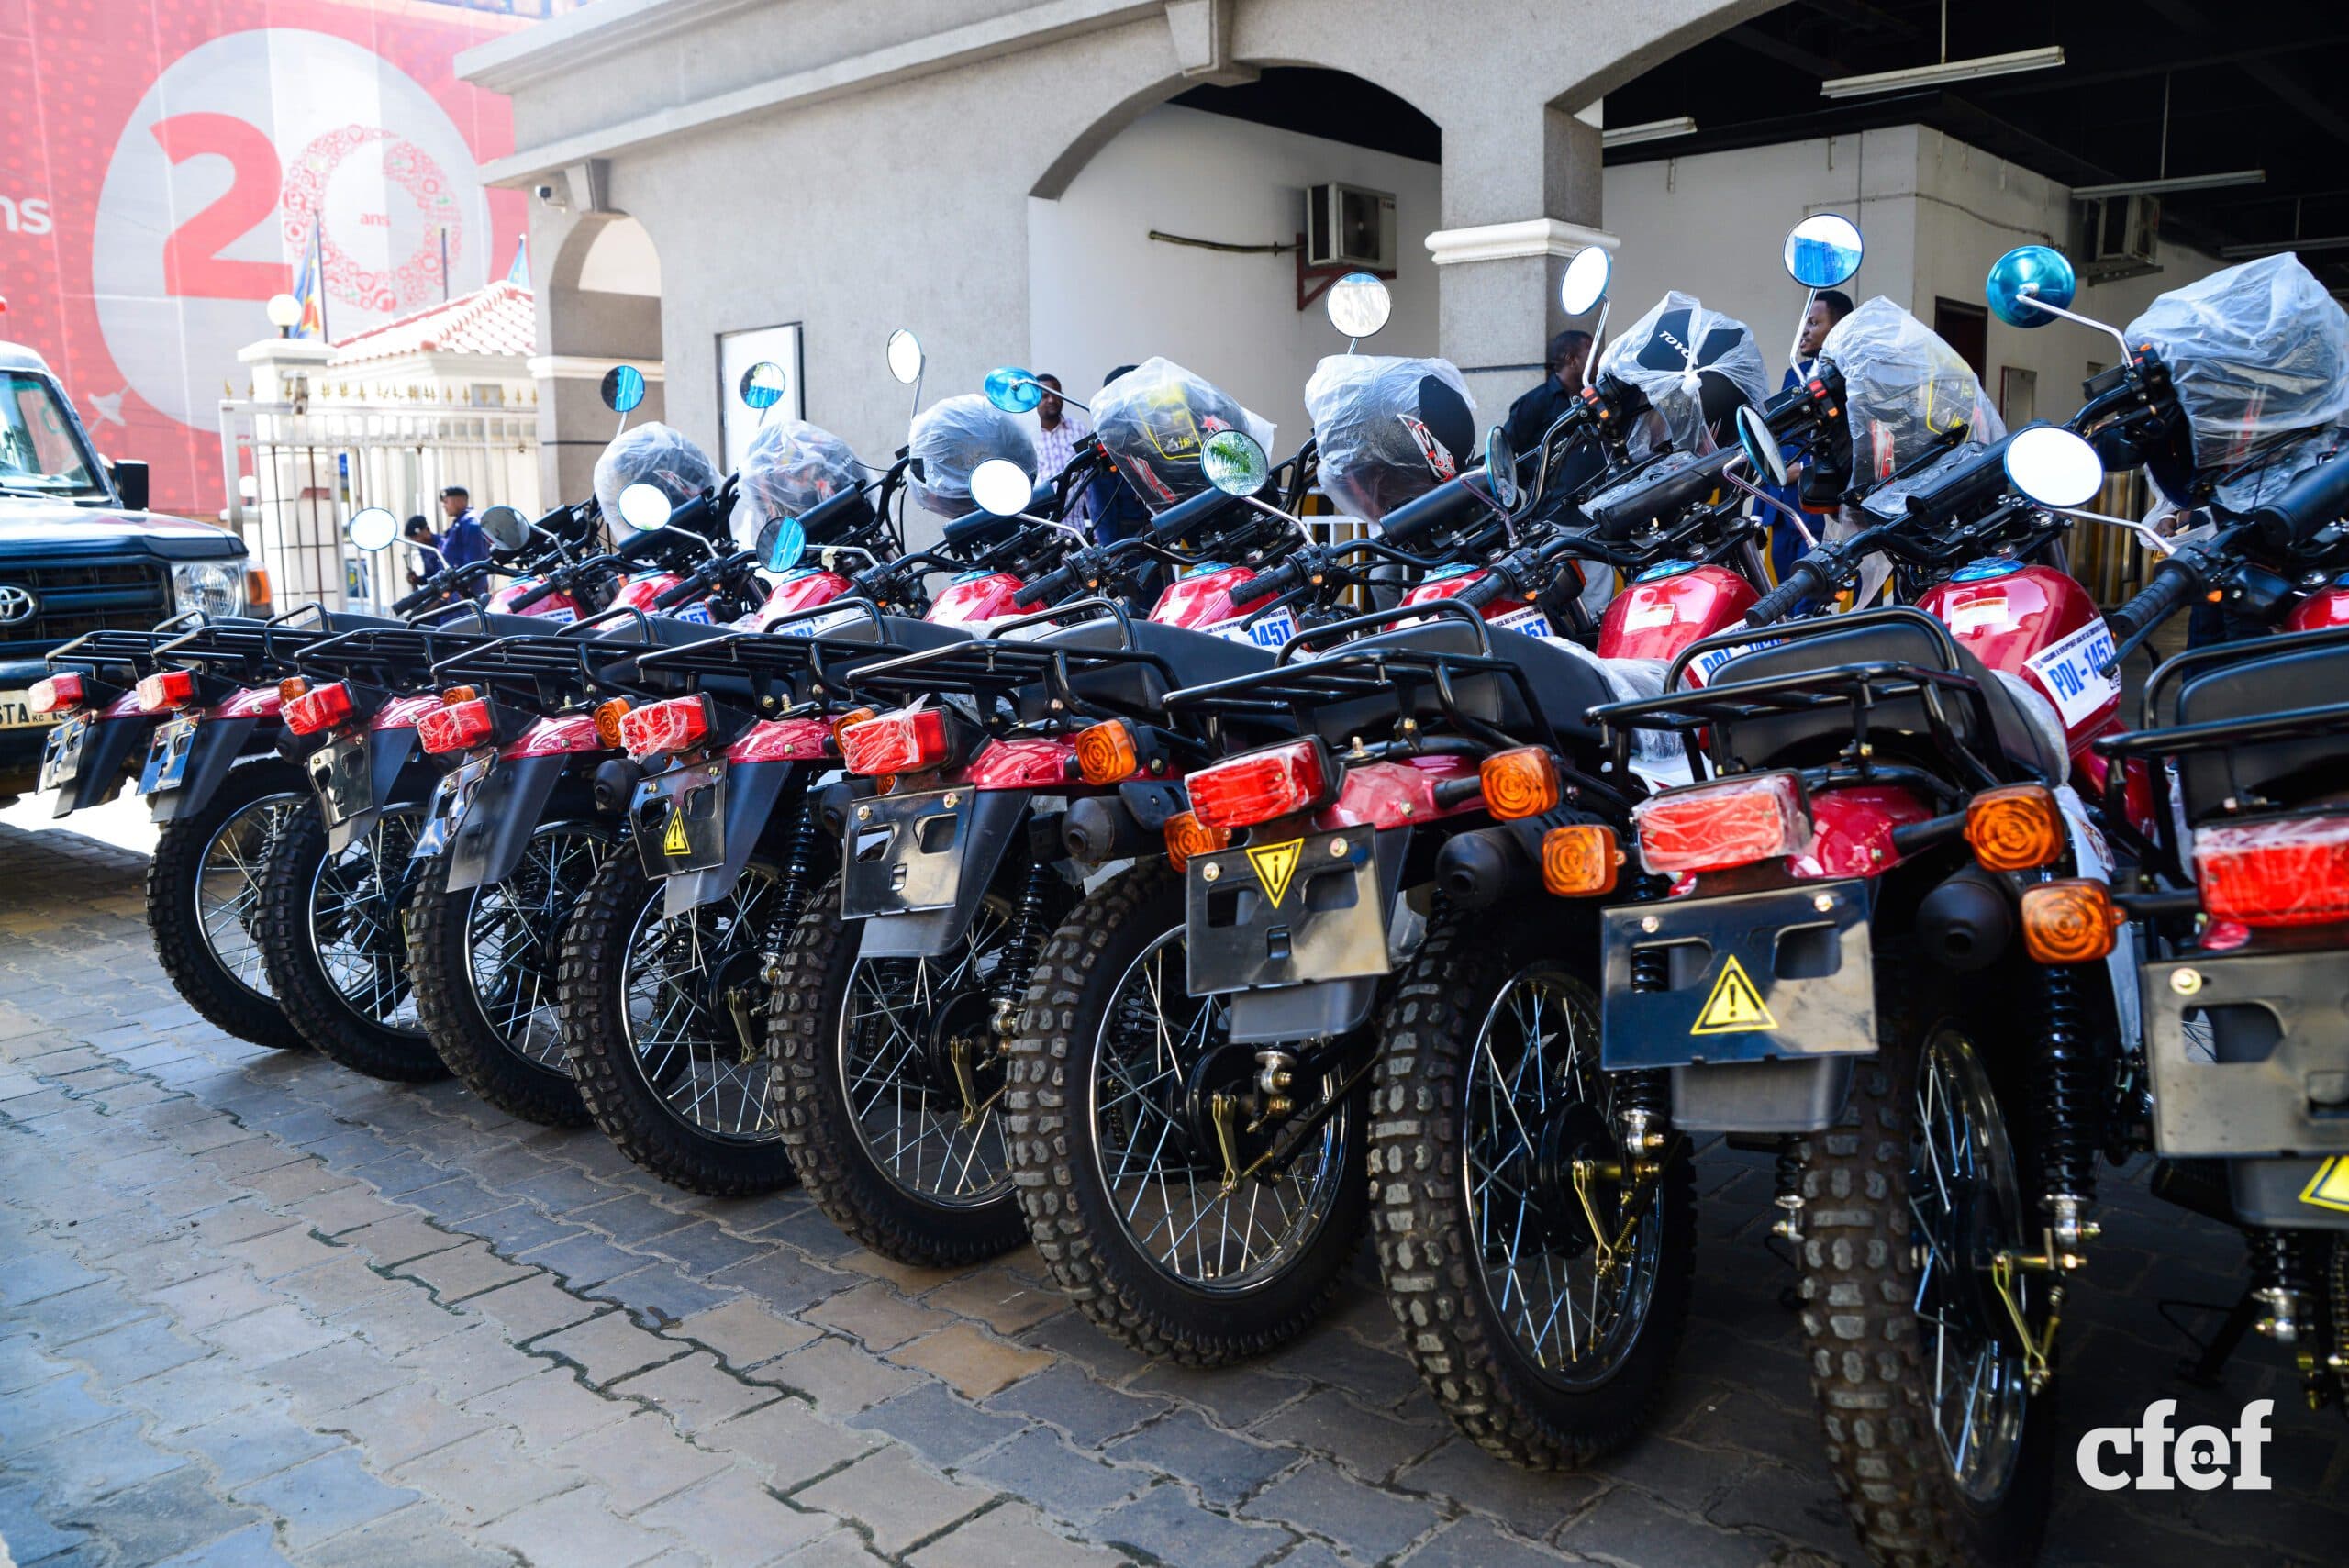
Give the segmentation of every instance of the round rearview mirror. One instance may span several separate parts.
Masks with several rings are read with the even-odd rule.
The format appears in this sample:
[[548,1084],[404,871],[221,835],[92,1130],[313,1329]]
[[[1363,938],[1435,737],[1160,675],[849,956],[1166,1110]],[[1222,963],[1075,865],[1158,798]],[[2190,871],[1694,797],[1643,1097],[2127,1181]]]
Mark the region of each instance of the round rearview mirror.
[[1036,379],[1031,372],[1019,367],[1006,366],[988,373],[983,384],[983,391],[989,403],[998,409],[1008,413],[1026,413],[1039,406],[1047,391]]
[[618,498],[618,508],[624,521],[638,531],[653,531],[666,527],[673,510],[672,504],[666,493],[654,484],[640,482],[625,486]]
[[1750,404],[1739,406],[1734,414],[1737,437],[1742,450],[1753,472],[1773,485],[1784,486],[1788,481],[1788,466],[1777,441],[1768,428],[1766,419],[1760,409]]
[[1484,459],[1488,492],[1503,508],[1513,511],[1520,503],[1520,492],[1517,475],[1517,456],[1503,427],[1496,425],[1489,428],[1485,441]]
[[1202,445],[1200,461],[1203,473],[1215,488],[1232,496],[1252,495],[1263,487],[1269,475],[1270,464],[1264,450],[1254,439],[1241,430],[1228,428],[1212,433]]
[[640,371],[632,365],[616,365],[607,372],[601,382],[601,396],[607,407],[618,413],[627,414],[641,405],[646,393],[646,382]]
[[2076,291],[2076,275],[2069,261],[2058,251],[2045,246],[2022,246],[2009,250],[1991,266],[1986,283],[1986,301],[1992,313],[2006,325],[2025,328],[2041,328],[2058,318],[2048,311],[2036,308],[2031,301],[2037,300],[2060,308],[2069,308]]
[[804,556],[807,539],[804,528],[797,518],[786,517],[770,519],[761,530],[756,544],[757,555],[763,569],[772,573],[782,573],[793,570]]
[[762,412],[774,406],[783,399],[789,388],[789,376],[782,366],[773,361],[760,361],[751,366],[743,373],[739,388],[740,399],[751,409]]
[[1837,287],[1851,279],[1860,268],[1865,246],[1860,229],[1850,219],[1838,214],[1821,213],[1803,218],[1788,232],[1784,248],[1784,265],[1794,281],[1811,290]]
[[885,352],[887,366],[892,376],[901,384],[910,385],[921,377],[925,361],[924,354],[916,334],[903,328],[892,331],[886,341]]
[[528,540],[529,530],[529,520],[515,507],[501,505],[489,507],[480,514],[478,521],[484,532],[497,550],[508,552],[519,550]]
[[1329,318],[1339,332],[1353,339],[1375,336],[1389,322],[1392,306],[1391,295],[1383,281],[1369,272],[1353,272],[1343,275],[1328,289],[1325,299]]
[[399,534],[398,521],[391,511],[381,507],[369,507],[353,514],[343,526],[346,536],[354,546],[364,552],[377,550],[388,547]]
[[2005,459],[2005,470],[2015,489],[2038,505],[2054,507],[2078,507],[2091,501],[2104,486],[2105,469],[2091,443],[2069,429],[2054,425],[2034,425],[2019,431],[2009,440]]
[[971,473],[970,485],[973,499],[983,510],[998,517],[1012,517],[1024,511],[1034,490],[1034,480],[1016,462],[996,457],[981,462]]
[[1598,245],[1589,245],[1575,253],[1564,271],[1560,290],[1561,307],[1570,317],[1583,315],[1595,308],[1605,295],[1611,279],[1611,254]]

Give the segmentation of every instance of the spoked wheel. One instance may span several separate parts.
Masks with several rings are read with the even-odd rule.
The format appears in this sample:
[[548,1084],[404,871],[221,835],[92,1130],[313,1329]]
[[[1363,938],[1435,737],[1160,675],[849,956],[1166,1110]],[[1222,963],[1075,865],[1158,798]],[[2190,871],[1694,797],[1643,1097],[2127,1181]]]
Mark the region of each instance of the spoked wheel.
[[424,817],[420,806],[387,808],[368,831],[330,855],[325,825],[315,796],[287,813],[264,874],[260,937],[270,983],[290,1019],[322,1053],[354,1071],[389,1080],[421,1082],[447,1075],[447,1068],[423,1032],[408,975],[402,919],[416,880],[410,856]]
[[1374,1222],[1386,1295],[1427,1386],[1460,1428],[1490,1451],[1521,1464],[1550,1469],[1587,1463],[1634,1436],[1658,1399],[1687,1315],[1694,1251],[1693,1180],[1687,1155],[1668,1145],[1661,1167],[1642,1177],[1624,1149],[1620,1114],[1630,1087],[1600,1071],[1598,996],[1579,973],[1555,958],[1524,952],[1508,931],[1542,928],[1485,914],[1440,913],[1387,1011],[1370,1163],[1380,1203]]
[[1027,1235],[1011,1184],[1003,1118],[1008,1030],[1053,911],[1040,907],[1024,922],[1017,896],[1001,889],[1028,882],[1025,867],[997,880],[959,946],[938,958],[865,958],[860,954],[861,924],[841,921],[837,881],[817,893],[785,949],[770,1040],[784,1078],[785,1135],[804,1187],[837,1225],[876,1252],[919,1266],[957,1267],[1008,1251]]
[[1015,1180],[1036,1246],[1058,1282],[1096,1323],[1146,1353],[1206,1366],[1267,1351],[1310,1326],[1327,1302],[1359,1237],[1367,1200],[1360,1166],[1363,1095],[1344,1095],[1320,1123],[1286,1147],[1280,1141],[1294,1118],[1341,1092],[1340,1065],[1288,1088],[1289,1112],[1276,1112],[1258,1088],[1255,1048],[1231,1042],[1222,1003],[1187,995],[1182,878],[1162,862],[1129,870],[1095,891],[1056,931],[1035,972],[1012,1050],[1008,1113]]
[[275,1049],[309,1049],[272,994],[257,934],[264,869],[285,817],[307,796],[307,784],[290,765],[266,759],[238,765],[219,784],[201,812],[168,822],[161,829],[147,880],[148,918],[159,960],[179,993],[200,1016],[230,1035]]
[[1878,991],[1880,1055],[1861,1061],[1843,1124],[1809,1140],[1804,1174],[1803,1318],[1830,1464],[1865,1548],[1878,1562],[1987,1565],[2031,1561],[2045,1521],[2055,1419],[2052,1385],[2032,1390],[2032,1360],[2015,1315],[2043,1349],[2053,1306],[2047,1276],[1999,1266],[1999,1260],[2036,1250],[2016,1151],[1986,1062],[1964,1029],[1887,984],[1880,959]]
[[752,862],[725,896],[674,918],[666,915],[662,883],[646,876],[632,849],[607,860],[578,901],[562,940],[561,1037],[581,1099],[595,1121],[633,1162],[674,1184],[715,1195],[742,1195],[775,1190],[795,1179],[784,1148],[763,1029],[768,993],[764,972],[784,933],[775,928],[785,890],[774,864]]
[[596,821],[543,823],[533,832],[514,872],[501,883],[451,894],[446,889],[449,860],[438,855],[421,870],[408,920],[408,952],[419,1012],[433,1044],[448,1065],[474,1093],[510,1115],[546,1125],[576,1125],[587,1121],[562,1041],[557,1003],[557,970],[562,935],[581,895],[613,852],[614,834]]

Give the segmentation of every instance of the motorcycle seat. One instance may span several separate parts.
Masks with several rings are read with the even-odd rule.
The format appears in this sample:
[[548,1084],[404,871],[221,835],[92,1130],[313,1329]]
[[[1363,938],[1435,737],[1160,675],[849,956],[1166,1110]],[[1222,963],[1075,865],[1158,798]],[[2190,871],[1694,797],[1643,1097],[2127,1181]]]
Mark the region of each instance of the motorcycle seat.
[[[2192,826],[2229,811],[2305,805],[2349,787],[2349,749],[2336,731],[2297,736],[2178,755],[2177,782],[2187,820]],[[2225,664],[2166,686],[2156,697],[2155,719],[2165,727],[2253,718],[2335,702],[2349,686],[2349,639],[2333,645],[2306,648],[2271,657]]]
[[[1980,734],[1980,710],[1967,694],[1945,692],[1941,707],[1958,743],[1974,748],[1995,742],[2000,755],[2023,771],[2054,782],[2065,778],[2066,759],[2024,712],[2006,683],[1961,645],[1953,664],[1938,639],[1918,626],[1882,622],[1810,635],[1741,655],[1722,665],[1706,684],[1711,686],[1873,662],[1897,662],[1963,675],[1977,683],[1987,700],[1993,734]],[[1739,719],[1728,727],[1729,751],[1749,767],[1822,761],[1850,740],[1853,723],[1850,706],[1837,702],[1808,709],[1769,711]],[[1923,696],[1909,695],[1879,704],[1870,710],[1870,740],[1877,748],[1908,751],[1931,764],[1934,745]]]
[[[1037,639],[1042,644],[1080,649],[1115,650],[1129,647],[1163,663],[1172,679],[1155,664],[1138,660],[1080,665],[1073,672],[1071,686],[1079,697],[1120,711],[1141,713],[1162,708],[1168,691],[1261,672],[1273,666],[1275,655],[1270,651],[1194,629],[1139,619],[1122,625],[1113,618],[1098,618],[1055,629]],[[1047,701],[1041,690],[1030,689],[1037,706]],[[1029,707],[1029,694],[1022,693],[1022,713]]]
[[[1590,708],[1611,700],[1614,695],[1602,673],[1586,661],[1550,641],[1486,624],[1491,654],[1518,667],[1542,715],[1564,743],[1598,740],[1598,729],[1586,717]],[[1541,739],[1518,684],[1497,673],[1475,673],[1455,679],[1451,686],[1463,713],[1531,743]],[[1476,628],[1446,616],[1324,649],[1324,656],[1391,648],[1476,656],[1483,653]],[[1394,697],[1364,697],[1333,703],[1314,712],[1314,729],[1331,744],[1343,744],[1354,734],[1385,736],[1402,714]],[[1444,710],[1431,681],[1415,681],[1408,717],[1442,723]]]

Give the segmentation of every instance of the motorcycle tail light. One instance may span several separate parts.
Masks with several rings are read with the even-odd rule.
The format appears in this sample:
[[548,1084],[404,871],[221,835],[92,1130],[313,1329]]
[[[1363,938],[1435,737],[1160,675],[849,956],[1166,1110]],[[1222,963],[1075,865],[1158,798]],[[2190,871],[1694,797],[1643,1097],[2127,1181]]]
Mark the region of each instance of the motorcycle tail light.
[[2033,961],[2044,964],[2076,963],[2101,960],[2111,952],[2126,918],[2111,902],[2104,883],[2089,878],[2067,878],[2039,884],[2025,889],[2021,899],[2021,914],[2026,950]]
[[1643,863],[1650,873],[1678,873],[1720,870],[1802,852],[1811,847],[1812,826],[1798,778],[1790,773],[1772,773],[1684,787],[1658,794],[1633,810]]
[[136,690],[140,711],[150,713],[160,712],[189,703],[194,699],[195,677],[192,671],[172,670],[148,675],[138,683]]
[[618,725],[621,746],[633,758],[638,759],[683,751],[707,735],[710,726],[706,698],[697,695],[654,703],[631,709],[619,718]]
[[1560,783],[1555,761],[1547,750],[1540,747],[1520,747],[1488,755],[1479,765],[1480,781],[1486,809],[1492,817],[1501,820],[1512,820],[1539,815],[1556,806],[1560,797]]
[[1193,856],[1216,852],[1229,846],[1230,836],[1229,830],[1203,826],[1193,812],[1186,811],[1171,816],[1165,824],[1164,838],[1169,863],[1177,873],[1183,873]]
[[623,719],[631,710],[631,706],[625,697],[613,697],[598,705],[594,710],[593,718],[598,740],[607,749],[619,749],[622,743],[621,723]]
[[1308,738],[1224,761],[1187,775],[1185,782],[1193,817],[1206,828],[1230,829],[1254,826],[1325,803],[1330,794],[1332,772],[1320,741]]
[[418,744],[429,753],[442,754],[468,750],[489,740],[495,725],[486,702],[476,698],[448,704],[423,716],[417,727]]
[[2324,817],[2204,827],[2194,834],[2196,873],[2204,909],[2216,920],[2232,920],[2247,927],[2288,927],[2349,919],[2349,817]]
[[283,706],[282,713],[287,728],[298,736],[307,736],[327,729],[350,718],[354,711],[352,699],[347,684],[339,682],[307,690]]
[[454,685],[441,690],[440,698],[444,706],[453,706],[458,705],[475,701],[480,695],[475,687],[469,685]]
[[1141,763],[1132,732],[1123,721],[1114,719],[1092,726],[1078,734],[1075,743],[1076,756],[1082,779],[1088,784],[1101,786],[1125,781],[1140,771]]
[[875,776],[918,772],[942,764],[950,754],[946,716],[941,709],[925,708],[894,713],[843,726],[837,733],[844,765],[850,773]]
[[831,728],[836,748],[844,730],[853,726],[870,721],[879,716],[877,710],[869,706],[860,706],[835,717],[831,721]]
[[2020,784],[1991,789],[1976,796],[1967,806],[1965,835],[1982,867],[1999,873],[2024,871],[2052,864],[2062,855],[2065,838],[2060,808],[2052,791],[2039,784]]
[[1551,828],[1543,837],[1542,848],[1542,875],[1546,891],[1557,896],[1591,896],[1614,892],[1624,856],[1612,829],[1605,825],[1577,824]]
[[84,698],[84,683],[81,674],[68,672],[52,674],[34,684],[28,694],[28,706],[33,713],[39,715],[60,714],[78,706]]

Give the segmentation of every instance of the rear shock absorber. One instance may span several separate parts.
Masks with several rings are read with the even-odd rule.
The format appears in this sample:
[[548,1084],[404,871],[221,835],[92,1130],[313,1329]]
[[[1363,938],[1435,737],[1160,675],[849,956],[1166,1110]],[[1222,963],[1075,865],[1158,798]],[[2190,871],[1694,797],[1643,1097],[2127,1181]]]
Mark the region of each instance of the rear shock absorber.
[[2246,1232],[2251,1251],[2250,1265],[2254,1279],[2251,1296],[2266,1310],[2256,1325],[2259,1332],[2281,1344],[2297,1344],[2309,1326],[2310,1299],[2312,1288],[2306,1234],[2294,1229],[2255,1228]]
[[2032,1127],[2044,1188],[2042,1199],[2056,1253],[2076,1255],[2080,1244],[2099,1233],[2083,1217],[2095,1194],[2095,1163],[2100,1151],[2097,1115],[2100,1094],[2077,972],[2066,965],[2043,968],[2041,1058],[2034,1080]]
[[813,892],[822,845],[821,814],[816,791],[809,789],[804,795],[785,868],[774,927],[776,934],[770,944],[778,952],[805,912]]
[[1008,1039],[1016,1028],[1018,1014],[1034,967],[1051,934],[1046,917],[1052,880],[1057,874],[1048,862],[1032,860],[997,967],[998,983],[996,1002],[996,1026],[998,1035]]
[[[1643,1170],[1665,1144],[1664,1127],[1669,1116],[1670,1100],[1668,1074],[1658,1069],[1622,1073],[1615,1079],[1614,1096],[1618,1121],[1630,1164]],[[1631,985],[1635,992],[1657,993],[1669,989],[1669,954],[1662,948],[1634,948],[1631,961]]]

